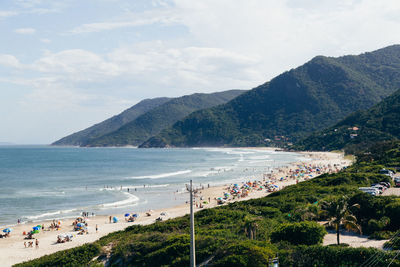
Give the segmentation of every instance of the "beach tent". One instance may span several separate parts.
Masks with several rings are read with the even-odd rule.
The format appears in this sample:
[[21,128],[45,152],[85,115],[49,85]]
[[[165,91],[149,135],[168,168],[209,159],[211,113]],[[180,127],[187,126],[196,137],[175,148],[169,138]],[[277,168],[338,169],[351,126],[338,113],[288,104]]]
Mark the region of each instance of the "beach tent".
[[118,222],[118,218],[114,216],[113,218],[112,218],[114,223],[117,223]]

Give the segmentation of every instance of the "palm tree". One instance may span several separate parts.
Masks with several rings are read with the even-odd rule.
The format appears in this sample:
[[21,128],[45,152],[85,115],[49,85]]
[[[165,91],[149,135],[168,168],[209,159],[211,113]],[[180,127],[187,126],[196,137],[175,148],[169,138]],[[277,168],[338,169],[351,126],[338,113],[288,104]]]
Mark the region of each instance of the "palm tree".
[[257,221],[261,220],[259,219],[261,218],[254,218],[256,219],[246,217],[244,221],[244,230],[245,234],[248,238],[252,240],[257,238],[257,232],[258,226]]
[[337,235],[337,243],[339,246],[340,242],[339,238],[340,232],[340,225],[344,226],[346,230],[352,230],[357,231],[362,235],[361,226],[357,222],[357,218],[352,214],[351,209],[354,208],[360,208],[359,204],[354,204],[350,206],[348,202],[349,199],[346,195],[335,200],[327,202],[327,201],[323,202],[321,206],[323,210],[322,211],[329,219],[328,225],[335,227]]

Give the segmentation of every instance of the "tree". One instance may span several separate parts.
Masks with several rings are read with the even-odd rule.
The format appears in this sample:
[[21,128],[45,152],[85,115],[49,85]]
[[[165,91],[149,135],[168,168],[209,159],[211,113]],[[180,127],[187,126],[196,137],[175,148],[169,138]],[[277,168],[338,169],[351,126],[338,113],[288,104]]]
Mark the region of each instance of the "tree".
[[261,218],[256,218],[254,219],[246,217],[244,221],[245,221],[244,227],[244,231],[247,237],[252,240],[257,238],[257,232],[258,226],[257,221],[261,220],[259,219]]
[[329,218],[329,225],[333,226],[336,230],[337,236],[337,244],[340,245],[340,226],[343,225],[346,230],[351,230],[358,231],[361,235],[361,226],[357,222],[357,218],[352,214],[351,209],[360,207],[358,203],[349,206],[348,202],[349,198],[350,197],[344,196],[331,201],[324,201],[321,206],[324,214]]

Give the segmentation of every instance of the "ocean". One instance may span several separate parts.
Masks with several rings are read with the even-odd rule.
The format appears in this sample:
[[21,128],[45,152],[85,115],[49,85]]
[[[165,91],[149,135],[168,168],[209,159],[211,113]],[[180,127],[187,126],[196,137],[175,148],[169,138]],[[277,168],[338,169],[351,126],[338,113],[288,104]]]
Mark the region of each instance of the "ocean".
[[186,202],[188,198],[185,185],[192,179],[195,186],[219,185],[235,181],[246,181],[261,177],[265,173],[274,168],[286,165],[291,162],[307,160],[301,154],[252,149],[232,148],[195,148],[171,149],[102,148],[53,147],[48,146],[0,146],[0,225],[15,224],[19,217],[24,222],[78,216],[84,211],[99,215],[141,212],[151,209],[169,208]]

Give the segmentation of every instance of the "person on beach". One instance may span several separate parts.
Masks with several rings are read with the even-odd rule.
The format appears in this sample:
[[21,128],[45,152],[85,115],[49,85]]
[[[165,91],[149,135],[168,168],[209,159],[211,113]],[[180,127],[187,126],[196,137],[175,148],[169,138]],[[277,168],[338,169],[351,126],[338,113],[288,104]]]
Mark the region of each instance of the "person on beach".
[[113,216],[109,216],[109,223],[111,223],[112,217]]
[[96,228],[96,234],[98,231],[98,225],[96,224],[95,230]]
[[27,246],[26,241],[24,241],[24,246],[26,249]]
[[39,248],[39,242],[37,238],[35,241],[36,250],[37,249]]

